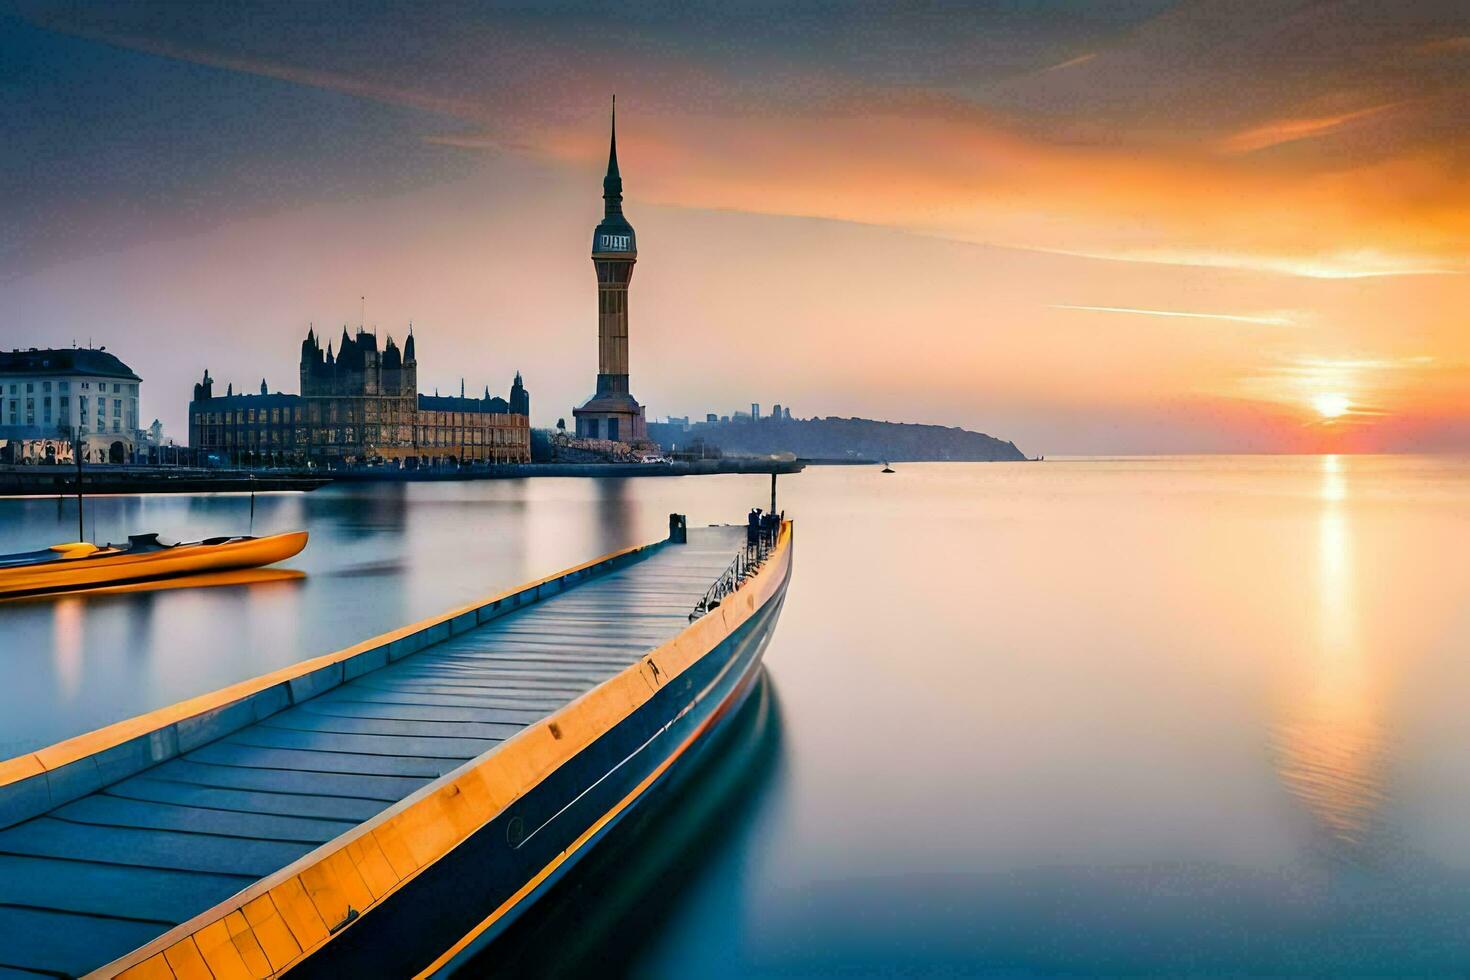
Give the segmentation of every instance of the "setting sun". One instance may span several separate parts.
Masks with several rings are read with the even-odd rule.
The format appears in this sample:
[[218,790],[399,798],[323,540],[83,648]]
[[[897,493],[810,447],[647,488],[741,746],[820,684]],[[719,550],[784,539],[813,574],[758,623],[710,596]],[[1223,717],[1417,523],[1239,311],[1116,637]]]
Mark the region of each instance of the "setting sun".
[[1320,416],[1326,419],[1338,418],[1348,412],[1350,404],[1349,399],[1342,394],[1330,393],[1324,393],[1314,397],[1313,406]]

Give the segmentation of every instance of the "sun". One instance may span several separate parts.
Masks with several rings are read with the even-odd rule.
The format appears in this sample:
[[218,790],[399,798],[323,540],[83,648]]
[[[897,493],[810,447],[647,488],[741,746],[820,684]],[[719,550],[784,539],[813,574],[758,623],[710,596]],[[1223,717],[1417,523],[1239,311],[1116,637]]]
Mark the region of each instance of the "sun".
[[1324,419],[1335,419],[1347,413],[1350,407],[1350,402],[1346,395],[1334,393],[1325,393],[1314,396],[1312,404],[1317,413]]

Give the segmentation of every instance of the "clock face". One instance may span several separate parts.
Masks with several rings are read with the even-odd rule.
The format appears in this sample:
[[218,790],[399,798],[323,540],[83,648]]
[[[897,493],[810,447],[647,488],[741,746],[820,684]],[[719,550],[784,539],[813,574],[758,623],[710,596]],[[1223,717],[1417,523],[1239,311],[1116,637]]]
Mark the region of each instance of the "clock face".
[[601,234],[598,237],[598,251],[628,251],[631,247],[631,235]]

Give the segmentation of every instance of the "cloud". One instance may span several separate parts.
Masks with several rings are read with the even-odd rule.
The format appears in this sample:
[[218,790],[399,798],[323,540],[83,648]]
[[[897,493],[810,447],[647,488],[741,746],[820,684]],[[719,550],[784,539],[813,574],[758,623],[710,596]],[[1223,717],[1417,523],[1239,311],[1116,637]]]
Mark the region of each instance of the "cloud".
[[[1453,272],[1470,268],[1470,193],[1461,179],[1470,151],[1454,118],[1465,80],[1408,54],[1435,13],[1364,28],[1365,14],[1296,2],[1224,15],[1211,4],[1183,3],[1136,25],[1118,25],[1028,48],[1026,53],[1086,51],[1038,72],[1022,70],[995,84],[966,85],[953,39],[888,20],[858,62],[824,47],[793,59],[776,38],[752,38],[738,49],[710,45],[655,17],[620,36],[619,86],[627,95],[628,191],[636,198],[688,207],[831,218],[974,242],[1143,263],[1230,267],[1322,278]],[[325,49],[306,42],[331,30],[331,16],[306,14],[308,34],[260,34],[239,45],[230,31],[155,17],[60,5],[42,19],[50,27],[156,55],[265,76],[468,122],[416,141],[590,169],[604,153],[600,121],[612,50],[589,34],[531,17],[461,23],[366,18]],[[1257,151],[1339,133],[1377,118],[1393,124],[1388,136],[1363,153],[1264,154]],[[1372,104],[1352,111],[1309,116],[1291,107],[1337,103],[1347,95]],[[936,55],[931,59],[894,61],[907,44]],[[1431,44],[1457,51],[1458,32],[1449,35]],[[1390,112],[1414,100],[1416,113]]]
[[1427,54],[1470,53],[1470,36],[1452,36],[1429,41],[1419,47],[1420,51]]
[[1053,72],[1081,65],[1093,60],[1098,56],[1097,52],[1089,52],[1052,65],[1042,70],[1045,72]]
[[1268,325],[1291,325],[1295,321],[1282,317],[1158,310],[1137,308],[1061,304],[1053,304],[1051,308],[1056,309],[1164,317],[1217,320]]
[[1329,135],[1344,127],[1395,108],[1402,103],[1388,103],[1341,114],[1320,117],[1279,119],[1232,134],[1219,142],[1218,147],[1222,152],[1233,154],[1250,153],[1286,143]]
[[368,99],[388,105],[402,106],[470,120],[487,118],[487,114],[481,105],[471,101],[447,97],[429,92],[345,73],[308,67],[256,57],[234,55],[200,47],[194,47],[159,38],[74,29],[68,32],[81,37],[119,47],[195,64],[265,77]]

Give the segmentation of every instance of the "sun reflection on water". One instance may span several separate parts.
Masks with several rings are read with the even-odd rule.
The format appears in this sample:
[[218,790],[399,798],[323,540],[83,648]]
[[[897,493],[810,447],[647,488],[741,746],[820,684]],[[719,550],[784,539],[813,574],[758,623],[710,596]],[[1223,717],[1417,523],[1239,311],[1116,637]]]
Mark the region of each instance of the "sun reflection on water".
[[1275,735],[1279,778],[1310,814],[1334,853],[1345,860],[1360,861],[1366,857],[1384,796],[1384,754],[1378,683],[1368,651],[1363,650],[1358,620],[1349,477],[1344,461],[1335,455],[1322,458],[1319,497],[1317,569],[1318,636],[1314,651],[1305,659]]

